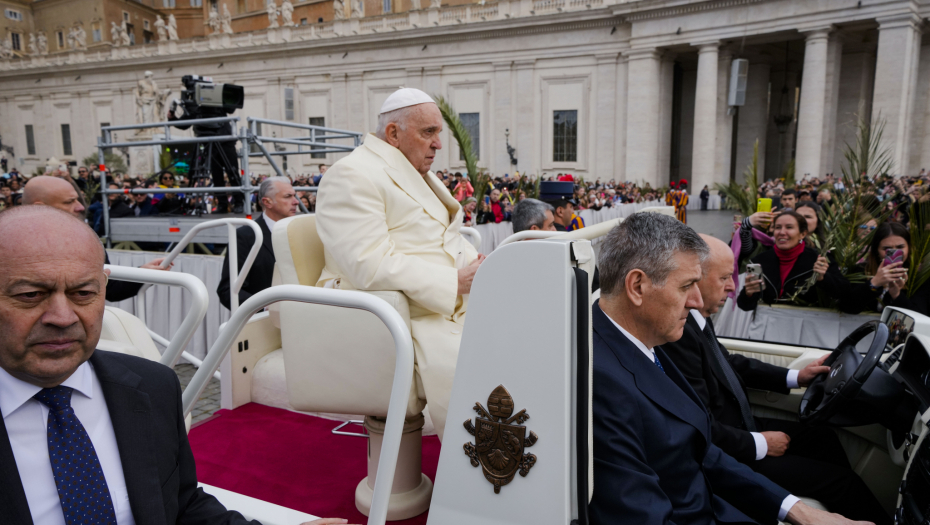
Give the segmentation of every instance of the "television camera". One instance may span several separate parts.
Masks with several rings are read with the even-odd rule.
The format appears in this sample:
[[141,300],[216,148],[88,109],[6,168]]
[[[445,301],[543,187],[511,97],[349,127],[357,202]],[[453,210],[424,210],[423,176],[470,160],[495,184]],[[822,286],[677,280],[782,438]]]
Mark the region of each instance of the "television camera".
[[[173,122],[197,119],[224,117],[243,107],[244,99],[244,90],[242,86],[213,82],[212,78],[195,75],[184,75],[181,80],[184,88],[181,92],[181,98],[173,100],[167,118]],[[233,186],[241,185],[235,139],[229,141],[197,143],[190,173],[190,186],[204,186],[208,178],[212,180],[213,186],[226,186],[226,175]],[[180,129],[193,128],[194,137],[233,136],[235,133],[230,121],[217,123],[173,124]],[[217,203],[217,213],[224,213],[228,212],[228,194],[218,193],[214,195]],[[243,196],[239,193],[233,193],[233,212],[240,212],[243,205]],[[206,211],[206,199],[198,201],[195,213]],[[179,105],[183,111],[181,117],[176,116]]]

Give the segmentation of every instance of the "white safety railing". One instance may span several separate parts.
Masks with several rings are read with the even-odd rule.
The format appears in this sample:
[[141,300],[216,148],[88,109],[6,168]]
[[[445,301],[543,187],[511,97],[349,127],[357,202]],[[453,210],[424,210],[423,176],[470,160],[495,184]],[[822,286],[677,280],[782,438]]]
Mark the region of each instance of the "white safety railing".
[[253,313],[271,304],[283,301],[294,301],[365,310],[377,316],[387,327],[395,343],[396,359],[393,384],[390,398],[382,447],[369,517],[367,525],[381,525],[385,523],[401,440],[407,403],[413,377],[414,361],[412,338],[400,314],[382,299],[363,292],[336,290],[297,285],[279,285],[259,292],[246,300],[223,327],[182,396],[182,404],[185,417],[190,413],[206,387],[212,374],[217,370],[237,337],[251,317]]
[[173,368],[206,315],[209,303],[209,298],[207,290],[203,282],[191,275],[178,272],[170,272],[120,266],[107,265],[103,267],[110,271],[110,279],[149,284],[156,284],[181,287],[191,293],[191,308],[185,317],[177,331],[168,343],[159,363]]
[[482,239],[481,233],[477,229],[470,227],[462,227],[459,232],[478,250],[480,250]]

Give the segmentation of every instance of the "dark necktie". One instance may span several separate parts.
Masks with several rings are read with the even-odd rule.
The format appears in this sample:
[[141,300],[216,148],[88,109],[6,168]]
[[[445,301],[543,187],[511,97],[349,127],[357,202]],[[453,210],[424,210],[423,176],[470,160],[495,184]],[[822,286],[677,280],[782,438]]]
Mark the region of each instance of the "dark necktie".
[[96,524],[117,525],[115,511],[102,469],[90,438],[71,406],[72,389],[63,385],[41,390],[33,397],[50,408],[47,426],[47,435],[49,455],[66,524],[71,525]]
[[756,431],[755,423],[751,411],[749,402],[735,373],[723,354],[716,337],[711,320],[707,319],[703,332],[708,340],[712,352],[717,363],[722,370],[724,376],[739,405],[740,411],[746,430],[752,432]]
[[665,373],[664,368],[661,363],[656,353],[653,354],[654,357],[654,361],[658,368],[664,373]]

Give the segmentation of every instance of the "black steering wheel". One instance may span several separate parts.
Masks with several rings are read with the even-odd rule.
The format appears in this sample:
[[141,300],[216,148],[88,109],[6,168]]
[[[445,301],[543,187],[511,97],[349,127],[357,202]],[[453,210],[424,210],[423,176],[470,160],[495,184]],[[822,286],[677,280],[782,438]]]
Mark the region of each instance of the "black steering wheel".
[[[824,425],[858,394],[879,362],[890,335],[887,326],[876,320],[863,324],[843,340],[823,364],[831,367],[830,372],[817,376],[808,387],[802,398],[799,408],[799,418],[802,423],[813,425]],[[876,333],[866,356],[859,354],[856,346],[863,338],[872,332]]]

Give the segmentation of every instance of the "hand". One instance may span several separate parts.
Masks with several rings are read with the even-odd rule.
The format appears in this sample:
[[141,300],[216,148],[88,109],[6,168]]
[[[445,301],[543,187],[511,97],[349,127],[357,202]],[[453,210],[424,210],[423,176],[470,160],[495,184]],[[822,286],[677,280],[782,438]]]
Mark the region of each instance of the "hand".
[[745,282],[744,290],[747,297],[751,297],[753,295],[762,291],[762,279],[754,276],[748,276]]
[[348,520],[344,519],[336,518],[324,518],[300,524],[303,525],[340,525],[347,524]]
[[474,276],[480,265],[486,258],[486,256],[482,254],[478,254],[478,256],[474,261],[464,268],[458,270],[458,295],[464,295],[469,294],[472,284]]
[[829,262],[824,256],[820,255],[817,260],[812,270],[817,274],[817,281],[822,281],[826,272],[829,267]]
[[871,281],[872,286],[877,287],[889,287],[893,284],[898,283],[898,292],[903,284],[902,280],[906,281],[907,273],[907,269],[903,267],[903,260],[886,266],[884,260]]
[[761,432],[761,434],[765,439],[768,446],[767,456],[778,457],[784,455],[789,446],[790,441],[790,437],[786,434],[782,432],[772,431],[767,432]]
[[812,362],[799,372],[798,381],[799,386],[804,387],[808,386],[817,375],[830,372],[830,367],[826,366],[823,366],[824,361],[830,356],[828,354]]
[[161,265],[165,258],[158,258],[150,261],[139,267],[145,269],[159,270],[170,271],[173,266],[173,263],[166,268],[162,268]]
[[749,220],[751,225],[755,227],[768,228],[775,214],[770,212],[757,212],[749,216]]
[[790,510],[786,517],[786,522],[796,525],[875,525],[871,522],[854,521],[849,520],[839,514],[835,514],[815,509],[801,502],[797,502]]

